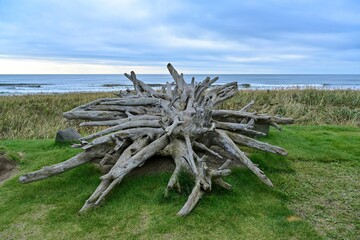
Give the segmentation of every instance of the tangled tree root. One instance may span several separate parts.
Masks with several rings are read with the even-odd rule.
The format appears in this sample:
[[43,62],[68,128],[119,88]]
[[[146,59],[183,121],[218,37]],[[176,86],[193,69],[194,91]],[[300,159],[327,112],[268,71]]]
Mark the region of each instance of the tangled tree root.
[[[195,179],[195,185],[185,204],[177,214],[183,216],[191,212],[201,197],[211,190],[213,183],[230,190],[231,186],[221,178],[230,174],[229,165],[231,161],[239,162],[251,170],[265,184],[272,187],[272,182],[246,155],[236,144],[245,146],[281,155],[288,155],[284,149],[259,141],[252,137],[264,134],[254,130],[254,124],[260,121],[280,129],[279,124],[285,124],[292,123],[292,119],[276,117],[249,112],[254,102],[251,102],[238,111],[224,110],[215,110],[216,106],[233,96],[237,90],[237,83],[234,82],[219,86],[209,87],[219,79],[208,77],[201,82],[197,82],[192,78],[191,83],[187,84],[184,79],[183,74],[179,74],[170,63],[167,68],[174,80],[174,84],[167,83],[161,91],[157,91],[138,79],[134,72],[124,75],[133,82],[135,93],[127,92],[121,93],[119,98],[105,98],[96,100],[64,113],[64,117],[68,119],[79,119],[88,120],[80,126],[106,126],[106,129],[82,138],[80,147],[85,151],[65,161],[24,175],[19,178],[20,183],[28,183],[56,175],[90,161],[96,161],[109,172],[99,178],[102,181],[80,210],[82,212],[99,205],[116,185],[120,183],[125,176],[134,169],[144,164],[146,160],[155,155],[169,156],[174,160],[176,167],[170,178],[165,191],[166,196],[171,189],[181,190],[178,177],[181,170],[185,170],[193,175]],[[210,167],[209,161],[217,163],[217,167]]]

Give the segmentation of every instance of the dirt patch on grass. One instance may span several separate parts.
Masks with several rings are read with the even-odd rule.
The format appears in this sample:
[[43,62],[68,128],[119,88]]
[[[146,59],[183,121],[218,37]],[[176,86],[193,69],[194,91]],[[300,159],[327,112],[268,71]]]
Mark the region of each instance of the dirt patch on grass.
[[12,161],[11,161],[4,156],[5,155],[0,155],[0,182],[1,182],[6,179],[12,176],[16,171],[16,164]]

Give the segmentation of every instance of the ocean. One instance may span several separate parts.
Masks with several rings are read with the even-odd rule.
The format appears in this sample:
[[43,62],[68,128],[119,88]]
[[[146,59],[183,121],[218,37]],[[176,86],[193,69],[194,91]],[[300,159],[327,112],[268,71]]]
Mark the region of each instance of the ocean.
[[[0,95],[46,94],[55,93],[84,92],[97,92],[116,91],[128,89],[132,89],[131,83],[124,75],[110,74],[58,74],[56,75],[0,75]],[[244,88],[249,89],[266,89],[289,88],[305,88],[309,87],[321,89],[349,89],[360,90],[360,74],[339,74],[335,75],[317,74],[223,74],[217,75],[213,74],[209,77],[220,77],[216,84],[224,84],[230,82],[237,81],[240,89]],[[136,76],[144,82],[156,86],[167,82],[172,82],[171,76],[167,74],[140,74]],[[207,75],[196,74],[192,75],[185,75],[186,81],[190,82],[193,75],[197,81],[202,81]]]

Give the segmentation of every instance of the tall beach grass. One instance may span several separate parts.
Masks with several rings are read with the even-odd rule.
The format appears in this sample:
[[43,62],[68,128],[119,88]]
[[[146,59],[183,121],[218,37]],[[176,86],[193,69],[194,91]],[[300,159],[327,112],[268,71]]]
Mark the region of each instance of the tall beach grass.
[[229,109],[239,109],[252,100],[257,101],[252,109],[260,113],[267,113],[271,115],[279,115],[294,118],[297,125],[333,125],[360,126],[360,91],[352,90],[321,90],[310,88],[306,89],[260,90],[242,90],[231,99],[223,104],[222,108]]
[[[360,91],[350,90],[342,90],[288,89],[280,90],[241,90],[231,99],[224,103],[221,107],[228,109],[239,109],[251,100],[256,100],[253,110],[262,113],[268,113],[274,115],[280,115],[294,118],[297,125],[337,125],[360,126]],[[39,95],[9,96],[0,96],[0,139],[23,139],[46,138],[53,138],[58,130],[70,127],[77,128],[81,133],[86,134],[95,130],[91,128],[78,128],[79,121],[68,121],[62,117],[62,113],[71,109],[79,105],[101,97],[115,97],[114,93],[71,93],[67,94]]]

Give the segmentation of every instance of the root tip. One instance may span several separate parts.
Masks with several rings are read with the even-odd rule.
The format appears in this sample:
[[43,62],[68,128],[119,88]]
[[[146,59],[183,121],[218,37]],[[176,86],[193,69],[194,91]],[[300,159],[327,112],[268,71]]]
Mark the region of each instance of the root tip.
[[18,180],[20,183],[27,183],[28,182],[28,178],[24,175],[25,176],[20,176]]

